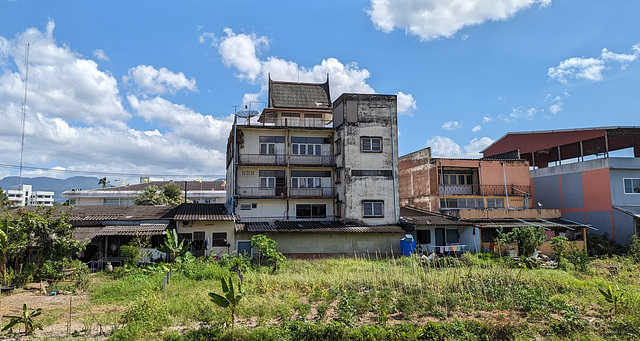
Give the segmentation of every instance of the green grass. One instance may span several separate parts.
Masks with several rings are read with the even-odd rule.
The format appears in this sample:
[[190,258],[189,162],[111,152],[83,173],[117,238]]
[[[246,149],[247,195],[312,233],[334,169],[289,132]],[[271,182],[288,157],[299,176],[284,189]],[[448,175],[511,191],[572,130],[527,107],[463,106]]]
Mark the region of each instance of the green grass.
[[[525,339],[532,333],[544,339],[588,340],[627,339],[636,332],[640,318],[640,274],[636,265],[623,258],[595,260],[587,273],[549,269],[529,269],[513,268],[497,260],[483,260],[476,256],[468,257],[461,262],[435,265],[417,258],[402,258],[375,260],[350,258],[314,260],[288,260],[283,268],[273,275],[270,268],[252,269],[243,273],[245,293],[238,310],[238,324],[233,332],[218,330],[229,313],[209,301],[208,292],[222,292],[219,279],[230,274],[229,269],[213,261],[200,260],[175,270],[166,291],[162,291],[162,273],[147,274],[135,269],[117,280],[101,273],[95,277],[90,289],[92,309],[100,311],[102,307],[120,307],[120,329],[114,339],[132,340],[153,338],[180,339],[197,339],[201,336],[196,329],[186,333],[168,331],[166,327],[173,325],[196,326],[201,324],[209,327],[202,329],[202,333],[219,333],[219,337],[237,339],[295,339],[296,333],[291,328],[313,329],[319,333],[342,333],[339,339],[378,340],[396,339],[398,333],[418,339],[425,333],[451,333],[460,328],[460,339],[469,340],[483,339],[482,335],[507,335],[509,340]],[[152,331],[137,324],[121,320],[124,312],[150,306],[143,303],[151,297],[162,304],[153,306],[156,325]],[[608,304],[597,289],[616,284],[625,292],[626,299],[618,315],[614,317]],[[404,332],[397,330],[398,323],[407,323],[412,327]],[[614,275],[607,269],[614,263],[618,271]],[[116,314],[111,311],[107,322],[112,324]],[[505,325],[515,331],[504,334]]]

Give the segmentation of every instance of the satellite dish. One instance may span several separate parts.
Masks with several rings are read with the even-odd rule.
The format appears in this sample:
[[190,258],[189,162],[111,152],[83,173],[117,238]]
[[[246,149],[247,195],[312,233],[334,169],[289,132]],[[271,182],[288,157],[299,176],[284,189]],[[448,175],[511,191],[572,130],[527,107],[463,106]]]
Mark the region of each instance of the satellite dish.
[[248,119],[253,117],[259,115],[259,112],[255,110],[244,109],[236,113],[236,116],[243,118],[247,118]]

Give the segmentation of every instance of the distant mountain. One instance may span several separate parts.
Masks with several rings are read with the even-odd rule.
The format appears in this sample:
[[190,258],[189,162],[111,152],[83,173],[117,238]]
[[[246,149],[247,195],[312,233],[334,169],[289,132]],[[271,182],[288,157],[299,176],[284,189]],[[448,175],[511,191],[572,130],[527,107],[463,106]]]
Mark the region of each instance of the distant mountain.
[[[59,179],[47,177],[39,177],[29,178],[23,177],[22,182],[25,185],[32,185],[32,189],[35,191],[54,191],[54,202],[64,203],[66,199],[62,197],[62,192],[73,189],[91,189],[102,188],[98,185],[99,179],[94,177],[75,176],[67,179]],[[4,190],[9,189],[13,186],[17,186],[20,182],[19,177],[15,176],[11,176],[0,180],[0,186]]]

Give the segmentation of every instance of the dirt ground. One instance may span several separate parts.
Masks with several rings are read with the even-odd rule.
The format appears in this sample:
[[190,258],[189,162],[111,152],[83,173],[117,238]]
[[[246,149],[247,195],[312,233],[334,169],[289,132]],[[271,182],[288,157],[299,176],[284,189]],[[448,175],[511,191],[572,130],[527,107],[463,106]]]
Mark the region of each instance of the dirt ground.
[[[24,288],[20,288],[11,293],[0,295],[0,316],[9,315],[22,315],[23,305],[27,304],[28,310],[32,311],[38,308],[42,308],[42,314],[33,320],[47,325],[41,330],[36,330],[32,336],[39,338],[57,338],[66,337],[75,331],[80,332],[80,336],[95,338],[100,338],[100,329],[95,322],[91,323],[88,305],[88,294],[79,295],[63,292],[55,295],[45,294],[39,283],[31,283]],[[17,325],[13,330],[13,334],[6,332],[0,335],[1,340],[22,340],[27,338],[23,336],[23,325]],[[106,333],[110,330],[111,326],[103,326],[102,330]],[[2,326],[6,325],[8,318],[2,318]],[[71,317],[71,323],[69,326],[69,317]],[[71,316],[69,313],[71,303]]]

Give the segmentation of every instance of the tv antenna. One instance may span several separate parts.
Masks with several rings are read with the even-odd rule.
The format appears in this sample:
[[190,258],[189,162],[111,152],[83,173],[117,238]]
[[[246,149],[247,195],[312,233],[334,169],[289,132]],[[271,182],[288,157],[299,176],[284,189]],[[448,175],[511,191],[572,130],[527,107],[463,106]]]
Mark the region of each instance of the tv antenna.
[[25,75],[24,96],[22,106],[22,122],[21,120],[22,125],[21,146],[20,158],[19,177],[19,188],[22,192],[23,187],[22,174],[23,164],[24,142],[25,131],[26,115],[27,92],[28,78],[29,59],[29,55],[30,43],[27,43],[25,55]]

